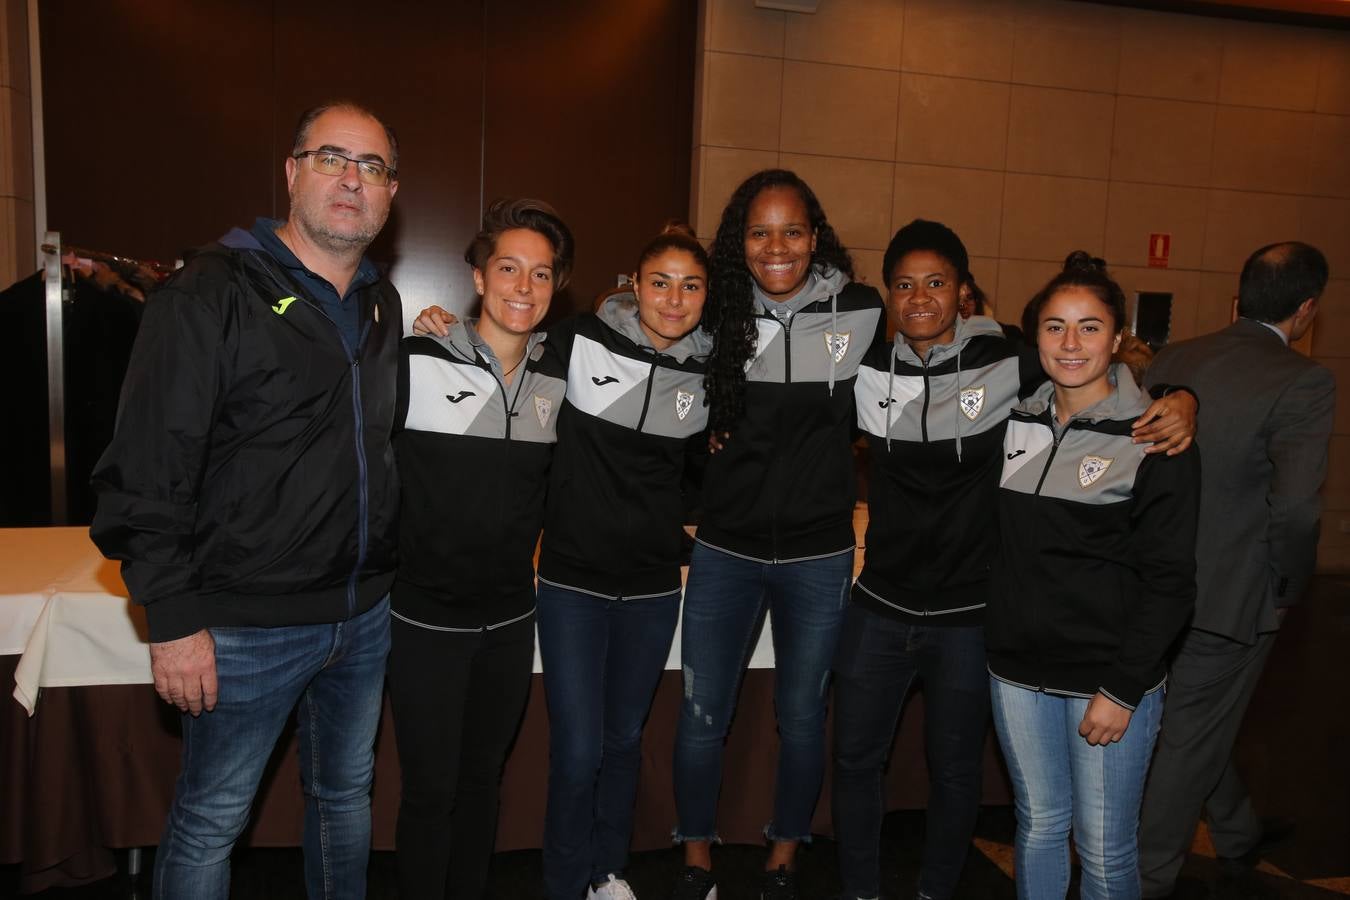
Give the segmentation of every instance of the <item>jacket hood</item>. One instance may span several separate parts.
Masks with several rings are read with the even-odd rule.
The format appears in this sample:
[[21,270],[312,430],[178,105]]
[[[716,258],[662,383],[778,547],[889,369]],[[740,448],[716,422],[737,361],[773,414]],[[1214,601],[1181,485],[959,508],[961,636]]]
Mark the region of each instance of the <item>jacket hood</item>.
[[[958,315],[954,323],[954,338],[950,343],[933,345],[930,349],[927,365],[931,365],[953,356],[956,362],[957,396],[960,396],[962,384],[961,357],[966,345],[974,338],[989,335],[1003,336],[1002,328],[995,320],[981,316],[974,316],[969,319],[963,319]],[[897,361],[916,366],[923,367],[925,363],[901,335],[894,342],[890,360],[888,391],[893,389]],[[962,457],[961,416],[954,416],[954,447],[958,462]],[[892,406],[888,405],[885,429],[887,445],[889,450]]]
[[231,249],[240,250],[265,250],[263,246],[252,233],[245,229],[238,227],[233,227],[218,240],[221,245]]
[[836,269],[824,266],[813,266],[807,281],[800,292],[789,300],[780,302],[772,300],[756,285],[752,285],[753,298],[757,312],[772,314],[772,310],[785,308],[794,313],[807,306],[838,294],[851,281],[847,275]]
[[714,339],[698,326],[664,350],[658,351],[640,324],[636,294],[632,292],[623,292],[608,296],[595,314],[606,326],[640,346],[670,357],[683,364],[690,356],[699,359],[706,358],[711,352]]
[[[1094,423],[1111,420],[1131,420],[1137,418],[1148,406],[1148,399],[1135,382],[1127,366],[1122,363],[1112,363],[1108,371],[1108,377],[1114,389],[1107,397],[1073,415],[1070,419]],[[1030,396],[1015,407],[1016,411],[1031,416],[1041,416],[1047,412],[1054,394],[1054,383],[1047,380]]]
[[[930,349],[929,364],[960,353],[971,339],[981,336],[992,335],[1000,337],[1004,336],[1001,325],[993,319],[985,316],[973,316],[968,319],[963,319],[958,315],[955,322],[955,335],[952,342],[945,344],[937,344]],[[897,358],[903,362],[919,365],[924,363],[898,333],[894,350]]]

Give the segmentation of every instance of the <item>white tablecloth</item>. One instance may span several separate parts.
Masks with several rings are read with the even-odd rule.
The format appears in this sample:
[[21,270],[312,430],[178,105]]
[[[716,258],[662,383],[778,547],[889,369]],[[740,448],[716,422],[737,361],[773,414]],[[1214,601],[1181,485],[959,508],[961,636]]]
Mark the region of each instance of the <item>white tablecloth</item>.
[[[86,527],[0,529],[0,655],[23,654],[16,670],[14,697],[33,715],[41,688],[112,684],[152,683],[144,611],[130,602],[116,562],[105,560],[89,539]],[[774,662],[770,629],[766,624],[752,654],[750,668],[773,668]],[[674,671],[680,668],[680,638],[678,628],[665,667]],[[854,514],[859,544],[867,523],[865,506]],[[536,648],[535,672],[542,671]],[[855,564],[855,575],[863,554],[859,550]]]
[[0,654],[22,654],[15,673],[15,697],[31,714],[35,711],[39,688],[107,684],[152,683],[143,611],[130,603],[116,563],[103,559],[88,537],[86,527],[59,528],[0,529]]

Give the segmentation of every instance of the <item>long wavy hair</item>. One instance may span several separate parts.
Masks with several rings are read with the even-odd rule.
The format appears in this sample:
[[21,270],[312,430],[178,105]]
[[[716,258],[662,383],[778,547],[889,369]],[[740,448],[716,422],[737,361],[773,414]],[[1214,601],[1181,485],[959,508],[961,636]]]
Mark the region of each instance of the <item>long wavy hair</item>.
[[754,354],[757,333],[753,311],[753,278],[746,262],[744,248],[748,211],[755,198],[766,188],[785,187],[795,190],[804,202],[817,243],[811,257],[812,267],[831,267],[854,279],[853,261],[830,224],[816,195],[802,179],[789,170],[767,169],[748,177],[733,193],[723,212],[710,252],[709,293],[701,325],[715,340],[704,383],[710,409],[710,425],[715,432],[730,431],[744,410],[745,366]]

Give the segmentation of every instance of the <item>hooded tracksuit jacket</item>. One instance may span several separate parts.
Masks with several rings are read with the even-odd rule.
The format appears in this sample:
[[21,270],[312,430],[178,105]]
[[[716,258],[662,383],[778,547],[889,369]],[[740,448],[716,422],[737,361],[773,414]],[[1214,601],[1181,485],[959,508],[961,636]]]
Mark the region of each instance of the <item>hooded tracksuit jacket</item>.
[[990,672],[998,679],[1029,689],[1084,698],[1100,692],[1129,710],[1165,680],[1165,655],[1191,615],[1195,597],[1195,541],[1200,483],[1199,454],[1194,446],[1174,457],[1144,453],[1144,446],[1131,443],[1131,425],[1148,405],[1124,365],[1114,365],[1110,376],[1116,386],[1109,397],[1073,416],[1062,428],[1053,421],[1053,384],[1046,383],[1012,412],[1005,437],[998,506],[1001,552],[996,555],[986,622],[986,643]]
[[318,624],[345,620],[370,609],[385,596],[393,579],[398,494],[390,437],[393,423],[401,305],[395,288],[364,261],[348,297],[356,306],[356,346],[276,258],[239,230],[197,254],[149,298],[123,386],[116,433],[92,475],[99,502],[90,535],[106,556],[123,560],[122,575],[134,601],[145,606],[151,641],[171,641],[209,626]]
[[553,462],[538,579],[556,586],[605,598],[634,599],[668,594],[679,589],[684,505],[681,488],[690,462],[706,457],[708,412],[702,383],[712,339],[698,327],[664,351],[655,351],[639,324],[635,295],[628,293],[608,297],[596,314],[574,317],[549,330],[549,341],[566,367],[567,386],[557,423],[559,445]]
[[793,300],[785,322],[757,300],[755,356],[747,363],[743,416],[732,426],[730,439],[708,463],[703,492],[704,517],[696,536],[701,543],[725,553],[762,562],[794,562],[848,552],[856,544],[852,521],[856,490],[851,444],[854,415],[853,388],[860,364],[870,345],[885,338],[881,300],[875,288],[849,281],[840,271],[815,269],[810,284]]
[[398,589],[392,593],[393,615],[411,623],[448,631],[492,630],[530,617],[535,603],[533,556],[543,518],[548,472],[556,439],[556,424],[566,386],[564,367],[541,333],[530,336],[521,370],[510,386],[502,383],[500,368],[470,321],[453,324],[447,337],[409,337],[404,340],[400,362],[398,424],[394,445],[403,485],[399,549]]
[[853,601],[874,612],[920,625],[972,625],[982,621],[997,533],[992,500],[995,496],[1005,426],[1013,405],[1045,379],[1034,350],[1008,339],[997,322],[983,317],[956,320],[954,341],[933,346],[924,361],[903,340],[875,345],[862,363],[855,392],[859,428],[866,434],[870,451],[869,516],[864,567],[854,586]]

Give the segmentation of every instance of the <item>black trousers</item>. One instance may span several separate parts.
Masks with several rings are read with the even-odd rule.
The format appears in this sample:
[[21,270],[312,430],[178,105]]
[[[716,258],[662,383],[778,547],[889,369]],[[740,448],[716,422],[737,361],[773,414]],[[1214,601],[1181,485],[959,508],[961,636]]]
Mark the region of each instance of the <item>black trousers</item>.
[[955,896],[975,826],[980,801],[983,752],[989,721],[990,695],[982,625],[967,626],[915,625],[886,617],[854,604],[847,611],[835,659],[833,816],[844,900],[881,895],[880,836],[885,809],[882,789],[883,773],[904,701],[916,679],[921,682],[924,697],[925,743],[930,782],[925,839],[917,889],[918,897],[947,900]]
[[495,838],[502,768],[523,716],[531,680],[534,649],[534,623],[532,618],[497,629],[477,632],[437,631],[393,619],[387,681],[402,775],[402,794],[396,828],[396,866],[403,900],[480,900],[484,895]]
[[1232,759],[1236,735],[1278,632],[1261,633],[1254,644],[1244,644],[1213,633],[1192,629],[1187,633],[1170,670],[1161,728],[1143,799],[1140,823],[1140,866],[1144,896],[1164,896],[1171,891],[1191,845],[1202,809],[1206,816],[1213,845],[1219,856],[1236,857],[1248,852],[1261,838],[1261,825]]

